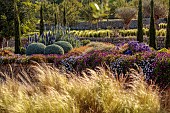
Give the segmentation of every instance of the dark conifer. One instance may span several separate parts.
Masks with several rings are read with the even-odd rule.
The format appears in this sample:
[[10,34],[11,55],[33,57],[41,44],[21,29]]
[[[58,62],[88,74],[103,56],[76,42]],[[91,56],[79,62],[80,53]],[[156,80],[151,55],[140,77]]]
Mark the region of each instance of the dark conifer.
[[151,11],[150,20],[150,26],[149,33],[150,37],[148,38],[150,38],[149,43],[149,45],[155,49],[156,49],[156,41],[155,43],[156,37],[156,32],[155,28],[154,15],[154,2],[155,1],[151,0],[150,7]]
[[40,35],[42,35],[44,31],[44,24],[43,11],[43,7],[41,3],[40,14]]
[[142,7],[142,0],[139,0],[138,11],[138,26],[137,37],[137,41],[142,42],[143,42],[143,20]]
[[169,1],[169,6],[168,19],[167,26],[166,39],[166,45],[165,43],[166,48],[170,48],[170,0]]
[[20,40],[21,35],[20,22],[19,13],[17,5],[17,1],[15,0],[13,1],[14,11],[14,19],[15,33],[15,54],[20,54],[21,50],[20,51],[21,47],[21,38]]

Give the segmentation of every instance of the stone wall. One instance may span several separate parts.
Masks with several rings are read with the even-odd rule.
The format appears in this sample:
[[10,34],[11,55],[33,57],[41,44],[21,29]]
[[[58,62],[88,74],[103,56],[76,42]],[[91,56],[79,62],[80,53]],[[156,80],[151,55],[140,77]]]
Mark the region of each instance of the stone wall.
[[[123,20],[119,19],[114,19],[112,20],[99,22],[98,24],[98,28],[103,29],[105,29],[109,28],[113,29],[117,28],[118,29],[122,29],[124,25],[123,22]],[[78,30],[94,29],[95,29],[97,28],[97,24],[92,24],[88,22],[79,22],[79,23],[73,26],[71,26],[71,29]],[[132,29],[136,29],[137,27],[137,20],[132,20],[130,23],[129,28]],[[150,19],[149,18],[145,18],[144,20],[143,18],[143,23],[146,28],[149,24],[150,22]],[[166,20],[164,19],[160,19],[159,18],[158,23],[166,23]]]
[[[15,40],[14,39],[11,39],[7,41],[6,39],[3,43],[3,47],[8,47],[6,46],[10,47],[14,47],[15,45]],[[28,40],[26,38],[21,40],[21,45],[23,46],[27,44]],[[0,46],[0,48],[1,48],[1,47]]]
[[[103,21],[98,23],[98,28],[102,29],[106,29],[108,28],[113,29],[117,28],[118,29],[122,29],[124,25],[123,20],[119,19],[110,19],[107,21]],[[73,30],[82,30],[95,29],[97,28],[97,24],[95,23],[96,24],[92,24],[88,22],[79,22],[76,24],[69,27]],[[132,29],[136,29],[137,27],[137,21],[138,20],[134,19],[130,22],[129,28]],[[150,23],[150,19],[148,18],[144,18],[143,21],[144,27],[147,27]],[[45,24],[46,31],[47,30],[51,30],[51,27],[55,25],[53,24]],[[162,18],[163,19],[159,19],[158,22],[159,23],[166,23],[167,20]],[[39,24],[38,25],[37,23],[36,28],[39,29]]]

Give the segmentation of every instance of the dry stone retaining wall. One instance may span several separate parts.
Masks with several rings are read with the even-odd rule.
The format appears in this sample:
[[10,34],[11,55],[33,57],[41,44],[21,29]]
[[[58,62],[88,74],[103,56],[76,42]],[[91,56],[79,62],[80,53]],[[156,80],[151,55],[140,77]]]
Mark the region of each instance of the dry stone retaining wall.
[[[108,29],[106,28],[115,29],[117,28],[118,29],[122,29],[124,25],[123,22],[123,20],[119,19],[114,19],[112,20],[99,22],[98,24],[98,28],[103,29]],[[95,29],[97,28],[97,24],[92,24],[88,22],[80,22],[75,25],[71,26],[71,29],[78,30],[82,30]],[[130,23],[129,28],[132,29],[136,29],[137,27],[137,20],[132,20]],[[146,25],[146,27],[150,24],[150,20],[149,18],[145,18],[144,20],[143,18],[143,23],[145,27]],[[166,23],[166,20],[164,19],[160,19],[159,18],[158,23]]]

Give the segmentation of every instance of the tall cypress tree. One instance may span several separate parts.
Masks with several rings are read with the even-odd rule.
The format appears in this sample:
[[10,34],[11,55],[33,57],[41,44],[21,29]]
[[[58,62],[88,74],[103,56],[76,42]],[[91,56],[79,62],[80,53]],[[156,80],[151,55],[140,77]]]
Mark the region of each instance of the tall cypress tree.
[[40,14],[40,35],[42,35],[44,31],[44,25],[43,12],[43,7],[41,3]]
[[57,15],[55,12],[54,18],[55,16],[54,25],[55,23],[54,27],[55,25],[55,29],[56,31],[57,21]]
[[63,16],[63,25],[66,26],[66,10],[65,5],[64,3],[64,7]]
[[155,43],[156,37],[156,32],[155,28],[154,15],[154,2],[155,1],[151,0],[150,7],[151,11],[150,20],[150,26],[149,33],[150,37],[148,38],[150,38],[149,42],[150,40],[149,45],[149,46],[154,47],[152,48],[156,49],[156,41]]
[[20,40],[21,35],[20,22],[19,13],[17,5],[17,1],[15,0],[13,0],[14,12],[14,19],[15,33],[15,54],[20,54],[21,50],[20,52],[21,44],[21,38]]
[[137,37],[137,41],[142,42],[143,42],[143,20],[142,7],[142,0],[139,0],[138,11],[138,26]]
[[166,40],[165,46],[166,48],[170,48],[170,0],[169,1],[169,6],[168,19],[167,27]]

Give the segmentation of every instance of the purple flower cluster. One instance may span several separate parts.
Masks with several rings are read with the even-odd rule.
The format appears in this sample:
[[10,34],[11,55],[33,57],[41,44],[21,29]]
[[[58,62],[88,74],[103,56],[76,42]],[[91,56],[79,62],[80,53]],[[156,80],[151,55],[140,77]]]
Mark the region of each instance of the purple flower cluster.
[[125,59],[121,58],[116,59],[113,63],[112,61],[110,64],[110,69],[115,73],[119,73],[117,74],[123,73],[124,67],[123,63],[125,62]]
[[68,71],[73,72],[74,70],[73,66],[76,62],[76,60],[77,58],[73,56],[68,57],[70,58],[66,58],[61,61],[62,66],[64,66],[67,72]]
[[155,58],[153,59],[149,59],[143,60],[136,64],[138,65],[138,66],[142,68],[145,78],[147,81],[151,79],[151,75],[153,74],[155,67],[153,66],[156,60]]
[[149,46],[147,44],[143,43],[138,43],[138,41],[131,41],[129,42],[128,43],[129,49],[135,52],[140,52],[149,51],[150,53],[151,50]]

